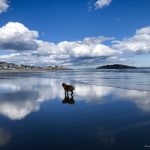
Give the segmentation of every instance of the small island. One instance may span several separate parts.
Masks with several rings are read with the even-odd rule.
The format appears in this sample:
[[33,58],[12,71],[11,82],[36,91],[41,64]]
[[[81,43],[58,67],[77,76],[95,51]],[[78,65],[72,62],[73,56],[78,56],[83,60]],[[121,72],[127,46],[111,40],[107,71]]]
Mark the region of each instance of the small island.
[[21,64],[19,65],[14,63],[0,62],[0,71],[32,71],[30,72],[35,71],[42,71],[57,70],[71,70],[70,68],[62,66],[37,66],[25,65]]
[[125,65],[119,64],[113,64],[111,65],[106,65],[95,68],[98,69],[136,69],[136,67],[132,66]]

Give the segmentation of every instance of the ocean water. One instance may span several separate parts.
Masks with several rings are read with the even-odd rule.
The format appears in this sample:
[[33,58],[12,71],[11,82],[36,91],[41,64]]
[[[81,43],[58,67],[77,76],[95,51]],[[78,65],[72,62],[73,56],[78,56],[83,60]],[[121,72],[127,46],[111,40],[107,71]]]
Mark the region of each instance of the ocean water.
[[[93,69],[81,70],[55,71],[36,73],[15,73],[1,72],[0,75],[0,150],[20,150],[34,149],[38,150],[45,149],[61,150],[59,149],[82,150],[84,149],[89,150],[141,150],[150,149],[150,69],[146,68],[140,68],[142,69],[120,70],[97,70]],[[64,82],[75,86],[75,91],[73,96],[65,97],[63,89],[61,85]]]

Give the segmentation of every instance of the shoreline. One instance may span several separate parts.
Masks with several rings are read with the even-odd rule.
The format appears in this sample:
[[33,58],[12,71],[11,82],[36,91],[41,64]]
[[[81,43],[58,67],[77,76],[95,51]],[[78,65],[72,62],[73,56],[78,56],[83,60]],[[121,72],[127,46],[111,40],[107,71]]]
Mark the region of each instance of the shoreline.
[[10,73],[16,73],[14,72],[18,73],[19,72],[24,73],[22,72],[27,73],[29,72],[30,73],[34,72],[32,73],[36,72],[34,73],[39,72],[40,73],[41,72],[45,72],[58,71],[67,71],[70,69],[67,70],[63,69],[65,70],[61,69],[63,70],[59,69],[61,70],[0,70],[0,73],[7,73],[5,72]]

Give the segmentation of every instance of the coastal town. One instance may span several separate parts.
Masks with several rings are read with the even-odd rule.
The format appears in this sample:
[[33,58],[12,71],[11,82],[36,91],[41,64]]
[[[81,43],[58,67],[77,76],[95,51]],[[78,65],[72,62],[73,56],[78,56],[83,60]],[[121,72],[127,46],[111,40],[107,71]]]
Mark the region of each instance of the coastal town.
[[63,66],[33,66],[20,64],[10,63],[4,62],[0,62],[0,70],[3,71],[42,71],[57,70],[69,70],[71,69]]

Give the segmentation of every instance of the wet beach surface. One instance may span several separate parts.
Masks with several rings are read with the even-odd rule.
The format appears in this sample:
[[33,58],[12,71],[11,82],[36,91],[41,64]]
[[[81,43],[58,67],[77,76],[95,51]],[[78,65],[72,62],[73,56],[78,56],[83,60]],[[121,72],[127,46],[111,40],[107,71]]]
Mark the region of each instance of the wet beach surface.
[[[149,149],[150,143],[150,85],[149,70],[138,70],[134,72],[128,71],[117,71],[77,70],[72,71],[56,71],[37,73],[5,73],[0,73],[0,149],[4,150],[49,149],[61,149],[80,150],[84,149],[91,150],[121,150],[135,149],[136,150]],[[65,97],[63,89],[61,85],[64,82],[74,85],[76,89],[73,96]]]

